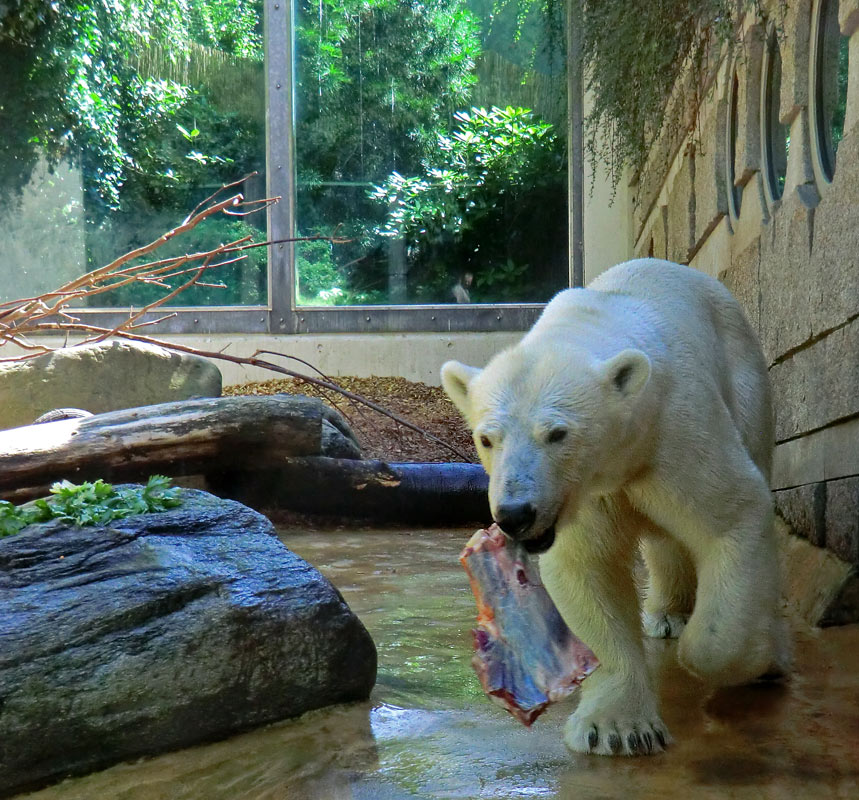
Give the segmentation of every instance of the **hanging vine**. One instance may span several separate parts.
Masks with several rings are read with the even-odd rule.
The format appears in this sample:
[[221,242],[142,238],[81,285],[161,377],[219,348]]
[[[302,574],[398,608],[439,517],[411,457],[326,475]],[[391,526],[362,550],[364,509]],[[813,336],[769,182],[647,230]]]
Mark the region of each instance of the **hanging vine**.
[[[585,89],[590,93],[592,105],[585,119],[585,151],[591,162],[607,165],[615,188],[625,167],[641,170],[656,141],[664,134],[673,135],[685,133],[694,122],[708,83],[710,71],[724,54],[733,51],[739,44],[738,30],[742,17],[750,10],[762,18],[766,16],[760,0],[648,0],[630,3],[618,0],[572,0],[570,24],[577,28],[584,68]],[[777,7],[784,13],[786,1],[778,0]],[[669,103],[674,92],[679,102]]]

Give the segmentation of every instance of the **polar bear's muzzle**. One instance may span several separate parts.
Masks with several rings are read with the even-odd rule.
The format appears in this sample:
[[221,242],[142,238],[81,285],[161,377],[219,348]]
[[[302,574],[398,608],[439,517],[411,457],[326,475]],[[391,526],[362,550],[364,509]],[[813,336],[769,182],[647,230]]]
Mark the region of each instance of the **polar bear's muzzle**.
[[537,516],[537,511],[531,503],[523,502],[520,503],[505,503],[498,507],[495,516],[495,521],[504,533],[510,538],[520,543],[528,553],[535,554],[546,552],[552,545],[555,539],[555,524],[535,536],[534,526]]
[[556,533],[554,524],[536,538],[521,540],[522,547],[531,555],[544,553],[550,549],[554,542]]

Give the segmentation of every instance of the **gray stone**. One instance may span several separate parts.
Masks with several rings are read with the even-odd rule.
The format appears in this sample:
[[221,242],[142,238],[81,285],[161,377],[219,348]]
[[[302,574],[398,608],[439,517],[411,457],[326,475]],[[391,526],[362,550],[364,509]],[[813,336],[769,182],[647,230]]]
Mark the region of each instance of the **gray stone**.
[[859,567],[859,476],[855,476],[827,482],[826,513],[826,544],[827,548],[846,561]]
[[765,31],[761,25],[752,25],[744,33],[742,52],[735,65],[738,76],[738,122],[736,139],[734,172],[736,185],[745,186],[751,178],[760,168],[761,151],[760,132],[760,88],[762,60],[765,43]]
[[814,207],[814,198],[804,200],[800,191],[788,193],[773,218],[773,236],[762,239],[761,283],[763,338],[764,348],[771,361],[812,342],[855,317],[859,298],[859,272],[856,255],[859,251],[859,129],[841,140],[834,180]]
[[689,263],[694,241],[695,200],[694,189],[694,158],[692,153],[686,153],[683,157],[681,166],[673,182],[667,208],[668,222],[667,259],[679,263]]
[[219,369],[207,359],[187,354],[176,353],[161,347],[123,340],[111,341],[66,348],[21,362],[0,364],[0,429],[29,425],[39,416],[55,408],[72,407],[97,413],[198,397],[217,397],[221,395],[222,381]]
[[733,294],[743,308],[746,316],[756,333],[760,336],[760,308],[759,283],[760,251],[760,239],[755,239],[746,249],[732,258],[730,266],[719,274],[719,278]]
[[859,129],[855,129],[843,137],[838,149],[833,182],[823,194],[815,213],[811,258],[806,268],[808,274],[801,286],[808,289],[808,311],[812,333],[814,337],[843,324],[857,313],[859,302],[859,190]]
[[695,194],[694,247],[697,249],[715,228],[728,211],[726,185],[726,138],[725,134],[727,103],[724,99],[720,99],[705,120],[701,134],[701,143],[695,153],[695,173],[694,190]]
[[58,521],[33,526],[0,541],[0,642],[0,796],[137,757],[194,745],[330,704],[367,698],[376,677],[376,653],[371,638],[337,591],[319,572],[281,545],[269,521],[245,506],[188,489],[181,508],[133,517],[102,527],[74,528]]
[[780,515],[795,533],[818,547],[824,547],[826,543],[826,483],[821,482],[773,492],[776,508]]
[[772,367],[770,373],[777,416],[776,439],[780,441],[823,427],[833,422],[859,413],[859,319],[834,331],[824,338]]
[[761,299],[761,344],[770,363],[810,340],[813,329],[809,306],[814,302],[813,295],[820,290],[817,283],[818,276],[810,269],[809,257],[814,219],[814,209],[807,206],[798,193],[793,192],[784,196],[781,206],[771,219],[772,235],[761,237],[760,293]]
[[807,107],[809,100],[808,92],[809,84],[808,72],[810,61],[809,47],[811,38],[810,24],[812,0],[794,0],[784,6],[784,16],[783,30],[792,32],[792,35],[781,36],[779,41],[782,59],[782,78],[780,104],[780,122],[789,124],[803,107]]

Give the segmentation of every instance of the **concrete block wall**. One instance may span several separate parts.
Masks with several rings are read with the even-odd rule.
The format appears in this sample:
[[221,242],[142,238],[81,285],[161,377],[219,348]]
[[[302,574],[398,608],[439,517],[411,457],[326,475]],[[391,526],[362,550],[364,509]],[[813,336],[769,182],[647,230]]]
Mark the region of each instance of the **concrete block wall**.
[[[763,20],[748,18],[742,32],[744,47],[735,62],[721,64],[700,114],[696,134],[668,151],[660,142],[633,192],[632,220],[635,256],[652,254],[688,264],[720,278],[738,298],[759,335],[769,364],[777,415],[777,442],[772,483],[778,511],[797,533],[859,569],[859,0],[840,0],[839,9],[840,34],[849,38],[849,71],[846,121],[831,182],[822,179],[814,164],[811,75],[812,29],[818,2],[802,0],[789,3],[784,18],[779,3],[764,4],[781,25],[782,82],[779,115],[791,132],[785,188],[780,201],[768,202],[763,183],[761,87],[766,31]],[[727,199],[729,101],[735,69],[739,79],[734,181],[741,199],[739,216],[730,216]]]

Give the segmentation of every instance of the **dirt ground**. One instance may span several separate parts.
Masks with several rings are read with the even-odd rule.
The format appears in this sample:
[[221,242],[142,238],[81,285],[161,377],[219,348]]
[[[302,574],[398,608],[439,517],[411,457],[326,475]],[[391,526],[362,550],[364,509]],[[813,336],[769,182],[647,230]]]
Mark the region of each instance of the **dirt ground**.
[[460,416],[441,388],[390,377],[357,378],[353,377],[338,377],[333,381],[348,391],[360,395],[450,444],[459,454],[397,423],[392,419],[330,391],[324,391],[313,385],[290,379],[281,379],[230,386],[223,391],[228,395],[262,395],[279,393],[302,394],[320,397],[346,417],[362,446],[365,458],[376,458],[392,462],[421,462],[478,461],[473,443]]

